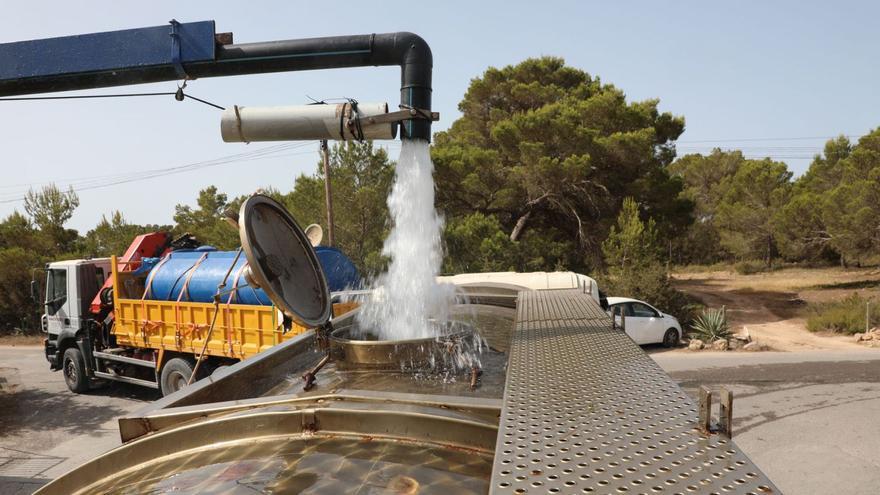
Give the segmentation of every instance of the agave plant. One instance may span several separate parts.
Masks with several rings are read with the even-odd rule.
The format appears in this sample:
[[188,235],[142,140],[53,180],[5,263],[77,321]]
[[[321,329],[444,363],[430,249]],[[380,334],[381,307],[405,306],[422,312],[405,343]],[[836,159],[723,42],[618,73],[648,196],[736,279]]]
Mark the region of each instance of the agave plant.
[[719,309],[708,309],[703,311],[701,315],[697,316],[691,324],[691,333],[705,342],[712,342],[718,339],[726,339],[730,337],[731,333],[727,319],[725,308]]

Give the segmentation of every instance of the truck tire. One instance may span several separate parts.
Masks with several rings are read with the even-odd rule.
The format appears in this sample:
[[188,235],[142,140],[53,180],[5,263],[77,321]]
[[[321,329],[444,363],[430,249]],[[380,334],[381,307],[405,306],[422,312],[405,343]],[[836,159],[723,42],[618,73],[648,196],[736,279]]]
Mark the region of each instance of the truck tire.
[[75,393],[83,393],[89,390],[90,386],[89,379],[86,373],[84,358],[80,350],[75,347],[70,347],[64,351],[62,366],[62,370],[66,384],[71,391]]
[[160,389],[164,397],[169,395],[184,387],[192,374],[194,366],[193,360],[177,357],[169,360],[162,368],[160,376]]

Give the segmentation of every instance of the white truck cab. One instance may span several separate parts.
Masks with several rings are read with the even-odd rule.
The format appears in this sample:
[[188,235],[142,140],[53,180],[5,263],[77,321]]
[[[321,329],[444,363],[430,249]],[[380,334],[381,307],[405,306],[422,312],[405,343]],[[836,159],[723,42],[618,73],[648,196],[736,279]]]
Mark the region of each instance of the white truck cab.
[[89,318],[89,305],[103,285],[105,280],[110,274],[110,258],[99,259],[58,261],[46,264],[46,276],[45,295],[43,299],[44,312],[41,318],[42,329],[47,335],[45,346],[46,356],[50,363],[52,369],[60,369],[63,365],[64,354],[67,348],[84,346],[82,336]]

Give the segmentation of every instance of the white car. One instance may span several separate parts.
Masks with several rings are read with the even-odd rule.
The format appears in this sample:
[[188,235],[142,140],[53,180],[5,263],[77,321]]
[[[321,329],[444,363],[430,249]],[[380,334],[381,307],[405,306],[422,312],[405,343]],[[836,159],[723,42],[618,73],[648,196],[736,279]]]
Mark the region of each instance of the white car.
[[678,344],[682,336],[682,330],[679,321],[673,316],[660,311],[643,301],[621,297],[608,297],[608,313],[614,316],[616,324],[621,325],[621,311],[625,318],[625,332],[638,345],[660,343],[667,347],[672,347]]

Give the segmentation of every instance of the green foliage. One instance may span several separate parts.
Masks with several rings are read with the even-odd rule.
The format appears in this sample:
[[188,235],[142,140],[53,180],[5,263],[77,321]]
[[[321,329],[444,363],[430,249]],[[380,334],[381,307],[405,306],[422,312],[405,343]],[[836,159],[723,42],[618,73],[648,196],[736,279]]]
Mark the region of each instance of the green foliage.
[[682,195],[695,203],[695,221],[684,235],[676,240],[677,263],[712,263],[733,258],[762,259],[769,266],[779,250],[777,243],[778,212],[785,207],[791,192],[791,174],[784,163],[768,160],[746,160],[740,151],[726,152],[716,149],[709,155],[686,155],[672,164],[669,170],[687,185]]
[[53,247],[49,238],[36,229],[32,221],[27,217],[16,211],[0,222],[0,248],[5,248],[20,247],[28,251],[44,255],[48,255],[52,253]]
[[[532,230],[537,238],[567,239],[573,242],[571,253],[555,260],[545,258],[541,269],[553,269],[552,261],[562,262],[565,268],[585,271],[602,265],[599,248],[620,208],[622,197],[636,197],[659,223],[662,236],[681,230],[690,220],[691,201],[678,197],[683,185],[679,179],[670,177],[665,168],[674,156],[673,142],[685,128],[683,119],[657,110],[658,101],[627,102],[624,93],[584,72],[564,65],[562,58],[545,57],[498,69],[490,68],[481,77],[473,80],[459,107],[463,115],[447,131],[437,133],[432,154],[435,163],[439,206],[451,220],[478,212],[485,216],[494,215],[511,240],[518,243]],[[529,248],[515,244],[520,260]],[[521,260],[524,265],[536,266],[538,259]]]
[[475,213],[470,215],[454,219],[447,223],[444,235],[446,247],[446,254],[443,267],[444,273],[463,273],[509,271],[515,269],[516,261],[512,258],[515,253],[514,244],[503,231],[500,223],[494,215],[487,216],[481,213]]
[[175,206],[174,220],[176,224],[173,232],[177,235],[188,233],[194,235],[201,243],[225,250],[238,248],[239,238],[237,230],[231,227],[224,218],[224,212],[231,208],[233,212],[237,213],[237,209],[227,201],[227,194],[219,193],[214,185],[200,191],[197,200],[197,206],[194,208],[188,205],[179,204]]
[[776,215],[777,237],[789,259],[812,259],[837,257],[843,265],[863,260],[875,254],[880,246],[880,128],[862,137],[855,146],[844,136],[827,142],[824,154],[815,158],[807,172],[796,181],[791,201]]
[[165,231],[171,231],[173,227],[169,226],[148,225],[144,226],[128,223],[120,211],[114,211],[108,220],[106,215],[102,216],[101,220],[95,228],[87,232],[82,241],[79,250],[83,255],[95,257],[108,257],[112,255],[123,255],[136,236],[150,232]]
[[[35,268],[40,268],[46,260],[37,252],[18,247],[0,248],[0,291],[3,295],[0,299],[0,330],[10,330],[17,328],[35,333],[39,327],[37,315],[38,305],[31,300],[30,291],[31,278]],[[37,281],[41,280],[40,272],[37,272]]]
[[785,164],[766,160],[744,160],[730,180],[729,186],[717,207],[717,221],[722,245],[737,257],[744,258],[761,258],[769,267],[777,252],[774,236],[775,232],[774,217],[787,201],[790,194],[792,175]]
[[[826,331],[848,334],[853,334],[866,331],[867,304],[873,300],[861,297],[858,293],[854,293],[850,296],[840,301],[810,305],[808,310],[807,327],[811,332]],[[880,316],[877,311],[873,311],[868,323],[870,328],[880,325]]]
[[63,192],[53,184],[43,187],[40,191],[29,190],[24,199],[24,206],[25,210],[40,229],[45,230],[52,228],[61,227],[72,217],[74,211],[79,205],[79,199],[71,187],[67,192]]
[[694,302],[681,292],[673,288],[665,268],[661,262],[653,220],[649,218],[647,222],[643,222],[640,218],[638,206],[632,198],[626,198],[617,220],[617,225],[612,227],[609,235],[602,246],[608,265],[607,277],[602,278],[601,284],[609,295],[624,296],[644,300],[677,317],[683,324],[690,320],[694,307]]
[[693,222],[682,236],[677,237],[674,241],[675,262],[680,264],[685,263],[711,264],[728,258],[729,254],[721,244],[718,223],[716,217],[718,206],[730,187],[732,178],[745,160],[741,152],[737,151],[726,152],[716,148],[709,155],[693,154],[684,156],[669,165],[669,171],[684,182],[685,188],[680,194],[694,203]]
[[654,220],[650,217],[646,223],[640,219],[638,206],[634,199],[629,197],[624,199],[622,207],[617,220],[617,226],[612,226],[607,238],[602,244],[602,250],[607,264],[619,269],[641,268],[659,261],[658,239]]
[[728,339],[731,335],[725,309],[723,307],[720,309],[707,309],[694,319],[690,326],[690,331],[691,335],[705,342],[712,342],[719,339]]
[[[381,255],[381,249],[388,230],[388,210],[386,202],[394,176],[394,165],[384,149],[374,147],[370,140],[362,143],[352,142],[333,146],[330,151],[330,170],[334,215],[335,245],[354,261],[364,275],[374,274],[384,269],[387,262]],[[303,175],[297,178],[293,191],[282,196],[282,200],[303,228],[310,223],[318,223],[325,228],[324,243],[328,242],[323,166],[319,161],[316,174],[311,176]]]
[[[777,255],[789,261],[858,263],[876,258],[880,247],[880,128],[852,143],[845,136],[829,141],[804,175],[795,181],[783,162],[746,159],[741,152],[715,150],[707,155],[688,155],[675,160],[675,141],[684,129],[684,118],[658,111],[658,100],[630,102],[621,90],[554,57],[542,57],[501,68],[489,68],[471,83],[459,106],[462,115],[447,131],[436,133],[433,150],[438,207],[446,217],[444,272],[572,270],[592,274],[607,267],[602,283],[610,293],[644,299],[687,322],[696,305],[672,287],[663,264],[732,264],[740,274],[772,269]],[[52,260],[122,253],[135,235],[168,227],[130,225],[120,212],[112,212],[83,236],[65,227],[80,202],[75,192],[50,185],[26,195],[23,214],[15,212],[0,222],[0,288],[8,295],[0,305],[0,329],[30,321],[34,308],[28,305],[30,270]],[[385,268],[381,248],[389,227],[386,201],[395,170],[385,151],[366,141],[333,146],[330,163],[335,215],[335,242],[367,276]],[[176,205],[174,233],[191,232],[203,243],[232,250],[239,244],[237,232],[224,221],[225,211],[236,212],[245,196],[230,199],[213,186],[200,191],[194,205]],[[263,192],[285,203],[302,226],[317,222],[326,228],[323,168],[319,162],[316,174],[298,176],[292,191],[269,189]]]
[[70,252],[77,239],[77,231],[64,228],[64,224],[72,217],[74,211],[79,205],[79,199],[73,189],[63,192],[52,183],[37,191],[30,189],[24,199],[24,207],[31,220],[38,228],[49,244],[50,254],[57,254]]

